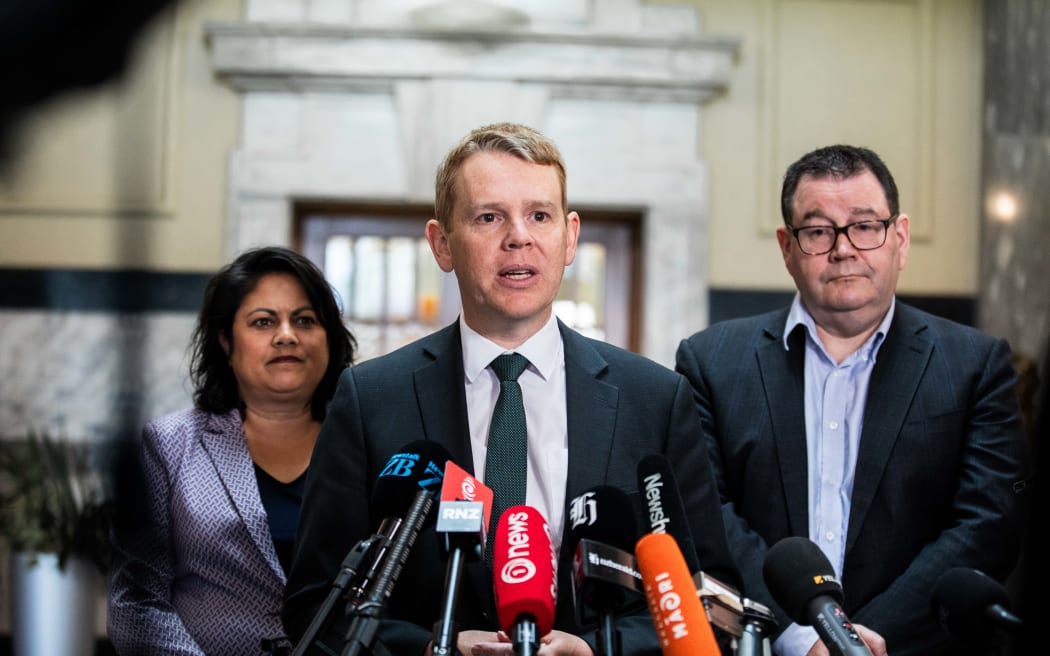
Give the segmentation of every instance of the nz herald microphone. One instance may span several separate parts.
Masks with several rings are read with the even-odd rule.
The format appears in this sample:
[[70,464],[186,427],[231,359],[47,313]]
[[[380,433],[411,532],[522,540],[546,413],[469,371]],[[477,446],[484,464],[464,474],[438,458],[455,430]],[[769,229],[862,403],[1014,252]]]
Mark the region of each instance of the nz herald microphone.
[[540,637],[552,631],[557,593],[557,565],[548,523],[537,509],[525,505],[517,505],[507,509],[499,519],[495,531],[492,557],[494,590],[500,628],[511,637],[515,654],[519,656],[535,656],[540,648]]
[[[446,449],[433,442],[424,440],[411,444],[391,457],[377,479],[377,488],[380,481],[403,479],[415,481],[414,492],[409,506],[402,519],[396,522],[398,526],[388,548],[380,556],[375,577],[359,605],[354,610],[354,616],[345,636],[342,656],[358,656],[372,653],[381,616],[385,613],[390,596],[417,536],[426,523],[443,479],[444,468],[450,457]],[[388,516],[380,526],[388,526]]]
[[455,619],[457,602],[465,560],[480,560],[493,499],[493,491],[450,460],[446,465],[435,530],[444,538],[443,550],[447,560],[446,579],[440,617],[434,626],[432,653],[436,656],[446,656],[455,653],[457,630]]
[[648,533],[637,542],[635,553],[650,611],[664,656],[720,656],[721,652],[703,604],[700,600],[687,564],[675,539],[666,533]]
[[1009,610],[1009,600],[1005,588],[998,582],[979,570],[963,567],[957,567],[947,570],[936,582],[933,593],[933,606],[946,630],[957,638],[968,643],[988,643],[994,638],[997,631],[1013,634],[1020,632],[1023,627],[1023,621]]
[[615,629],[615,615],[643,607],[645,599],[641,589],[641,580],[632,551],[638,535],[632,504],[626,493],[614,487],[603,485],[592,488],[569,502],[569,538],[574,545],[573,574],[573,592],[577,622],[582,625],[598,622],[597,635],[599,656],[612,656],[621,652],[619,636]]
[[807,538],[795,536],[782,539],[770,548],[763,563],[763,578],[773,598],[795,622],[801,625],[812,625],[832,656],[872,656],[841,607],[844,598],[841,586],[830,563],[819,547]]

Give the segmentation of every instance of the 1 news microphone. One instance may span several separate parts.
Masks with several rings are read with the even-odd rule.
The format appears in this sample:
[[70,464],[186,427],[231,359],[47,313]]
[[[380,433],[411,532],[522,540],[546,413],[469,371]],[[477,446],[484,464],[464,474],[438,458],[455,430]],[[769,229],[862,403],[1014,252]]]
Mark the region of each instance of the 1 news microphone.
[[434,491],[441,484],[440,475],[436,480],[428,464],[445,461],[450,457],[447,451],[435,442],[420,440],[401,447],[388,461],[374,484],[371,503],[372,516],[384,517],[376,533],[357,542],[344,559],[329,593],[296,647],[293,656],[300,656],[305,653],[328,620],[339,598],[344,595],[350,607],[354,608],[364,599],[383,564],[391,543],[402,524],[402,518],[420,490]]
[[507,509],[499,519],[495,532],[492,559],[495,600],[500,627],[511,639],[516,656],[535,656],[540,648],[540,638],[551,631],[553,625],[557,592],[556,570],[557,566],[548,523],[536,508],[518,504]]
[[794,536],[780,540],[769,549],[763,564],[763,576],[770,593],[791,619],[801,625],[812,625],[832,656],[872,656],[841,607],[844,598],[842,588],[830,563],[819,547],[807,538]]
[[968,643],[987,643],[994,637],[997,630],[1012,634],[1019,633],[1023,627],[1023,621],[1009,610],[1009,600],[1005,588],[998,582],[982,572],[967,567],[954,567],[943,573],[934,586],[933,597],[934,608],[946,630],[957,638]]
[[372,653],[381,616],[385,612],[389,598],[419,532],[426,523],[443,479],[443,473],[450,456],[444,448],[434,442],[422,441],[411,444],[419,447],[412,450],[406,449],[392,456],[380,474],[380,479],[390,476],[417,481],[417,488],[407,511],[401,520],[388,549],[382,555],[378,570],[361,603],[353,610],[354,616],[345,637],[342,656],[358,656]]
[[600,656],[614,656],[621,652],[619,635],[615,628],[615,615],[642,607],[645,601],[641,592],[640,577],[632,551],[638,534],[630,499],[622,490],[606,485],[599,485],[571,500],[569,506],[569,529],[571,544],[575,544],[573,561],[574,597],[577,622],[582,625],[597,621],[597,645]]
[[703,604],[700,600],[687,564],[675,539],[666,533],[649,533],[637,541],[635,553],[650,611],[664,656],[720,656],[721,652]]
[[447,656],[456,653],[457,628],[455,621],[459,590],[465,561],[480,559],[493,497],[493,491],[453,462],[449,461],[446,465],[435,530],[444,537],[443,550],[447,559],[446,578],[441,613],[433,628],[432,652],[433,656]]

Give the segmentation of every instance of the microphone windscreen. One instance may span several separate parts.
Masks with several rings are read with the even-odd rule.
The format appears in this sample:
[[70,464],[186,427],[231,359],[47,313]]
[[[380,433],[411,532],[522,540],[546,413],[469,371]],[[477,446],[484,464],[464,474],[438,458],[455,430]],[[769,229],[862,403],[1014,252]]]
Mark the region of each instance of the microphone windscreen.
[[645,507],[643,529],[649,532],[670,534],[676,540],[690,572],[695,573],[701,571],[696,550],[679,488],[669,461],[664,455],[654,453],[643,457],[637,467],[638,486],[642,494]]
[[631,553],[638,536],[637,524],[630,497],[620,489],[606,485],[599,485],[572,499],[569,506],[569,532],[570,544],[575,545],[582,539],[597,541]]
[[842,604],[844,598],[841,586],[829,561],[817,545],[805,537],[793,536],[782,539],[771,547],[767,553],[763,565],[763,578],[772,597],[784,610],[793,621],[802,625],[810,624],[805,612],[807,604],[817,596],[827,596]]
[[672,536],[661,533],[648,533],[637,542],[635,553],[651,614],[664,656],[719,656],[721,652],[690,572],[676,541]]
[[524,615],[530,616],[536,623],[539,636],[548,634],[553,626],[557,590],[555,557],[548,523],[537,509],[524,505],[517,505],[507,509],[498,521],[492,558],[495,600],[500,627],[511,636],[514,623]]
[[411,505],[416,493],[422,489],[435,496],[440,492],[445,464],[452,458],[447,450],[436,442],[425,440],[418,440],[405,445],[389,458],[376,480],[371,498],[370,510],[372,517],[379,519],[403,515]]
[[954,567],[943,573],[934,586],[933,601],[942,623],[948,632],[962,640],[984,642],[994,635],[994,629],[984,612],[990,607],[997,605],[1008,608],[1009,600],[1005,588],[999,583],[982,572],[967,567]]

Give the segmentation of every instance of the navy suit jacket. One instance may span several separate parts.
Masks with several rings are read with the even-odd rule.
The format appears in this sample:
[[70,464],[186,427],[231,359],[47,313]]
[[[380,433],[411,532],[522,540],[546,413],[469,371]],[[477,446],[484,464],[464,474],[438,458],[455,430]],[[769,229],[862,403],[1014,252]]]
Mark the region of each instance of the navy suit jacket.
[[[846,615],[884,635],[890,654],[929,654],[947,646],[948,637],[931,608],[931,592],[940,575],[953,566],[974,567],[1003,580],[1017,557],[1019,539],[1016,492],[1022,486],[1023,440],[1009,349],[1006,342],[899,303],[873,369],[865,409],[846,542],[842,577]],[[784,349],[783,334],[788,310],[717,324],[680,343],[676,368],[691,381],[721,495],[730,546],[744,581],[744,594],[776,609],[783,628],[790,622],[770,597],[760,572],[768,547],[787,536],[808,536],[807,463],[804,393],[804,328],[792,333],[790,350]]]
[[[369,517],[369,498],[376,478],[391,455],[415,439],[435,440],[448,450],[454,462],[474,474],[466,406],[459,322],[392,353],[354,366],[344,372],[317,443],[309,471],[292,569],[287,586],[284,617],[290,634],[298,641],[329,591],[342,559],[357,541],[370,535],[380,518]],[[564,343],[567,397],[568,455],[567,501],[599,484],[615,486],[632,496],[632,514],[640,507],[636,462],[649,453],[662,453],[673,464],[677,481],[688,482],[681,491],[696,541],[699,563],[708,573],[733,585],[739,580],[726,544],[717,493],[688,382],[675,372],[637,354],[585,337],[559,324]],[[389,603],[389,617],[402,621],[385,623],[379,639],[396,654],[421,654],[438,619],[446,568],[433,529],[421,532]],[[499,629],[492,599],[492,571],[480,562],[469,565],[459,596],[459,629]],[[557,608],[554,628],[579,635],[594,643],[593,627],[579,627],[574,620],[571,571],[572,547],[565,539],[559,555]],[[660,652],[650,616],[645,611],[617,621],[625,656]]]

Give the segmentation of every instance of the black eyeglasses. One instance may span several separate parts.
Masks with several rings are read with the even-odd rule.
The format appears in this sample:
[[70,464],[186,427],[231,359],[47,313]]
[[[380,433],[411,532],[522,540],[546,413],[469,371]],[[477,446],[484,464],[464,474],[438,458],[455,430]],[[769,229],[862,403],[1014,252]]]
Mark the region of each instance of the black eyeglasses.
[[899,215],[895,214],[888,218],[862,221],[839,227],[833,226],[808,226],[799,228],[789,227],[803,253],[810,255],[823,255],[833,250],[839,236],[844,234],[854,248],[858,250],[872,250],[880,248],[885,243],[889,225],[896,221]]

